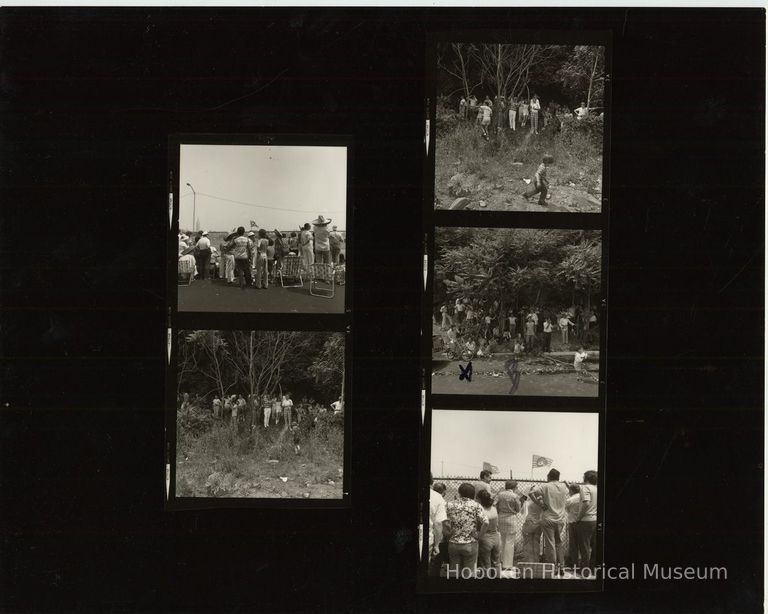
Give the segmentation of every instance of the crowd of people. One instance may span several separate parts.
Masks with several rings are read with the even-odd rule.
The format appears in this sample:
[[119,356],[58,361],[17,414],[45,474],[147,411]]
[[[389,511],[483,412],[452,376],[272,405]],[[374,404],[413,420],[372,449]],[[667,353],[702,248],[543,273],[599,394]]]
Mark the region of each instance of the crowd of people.
[[595,541],[597,518],[597,471],[585,471],[582,484],[561,482],[559,470],[551,468],[546,483],[533,484],[525,493],[521,493],[515,480],[506,481],[504,489],[494,493],[491,484],[491,471],[481,471],[479,481],[462,483],[454,500],[445,501],[446,485],[430,478],[429,527],[429,569],[431,575],[443,575],[452,572],[448,577],[477,577],[479,567],[484,577],[521,577],[515,566],[521,563],[548,563],[553,577],[562,576],[567,570],[579,577],[587,577],[587,573],[595,567]]
[[518,310],[509,309],[504,315],[498,301],[482,303],[479,299],[458,297],[453,304],[443,304],[440,308],[435,324],[440,327],[443,352],[450,358],[468,360],[476,358],[492,358],[495,352],[507,350],[519,359],[525,354],[553,352],[553,335],[559,339],[561,351],[569,351],[572,343],[579,345],[574,357],[574,366],[579,372],[587,355],[584,346],[595,342],[600,331],[596,311],[577,305],[561,309],[549,307],[525,306]]
[[306,276],[311,276],[311,265],[317,263],[330,265],[337,280],[342,284],[345,267],[345,258],[342,251],[345,238],[335,225],[329,230],[332,220],[320,215],[310,223],[306,223],[296,231],[282,232],[276,229],[270,232],[253,224],[249,232],[242,225],[223,239],[218,248],[212,245],[208,231],[198,232],[194,237],[181,233],[178,238],[179,274],[194,275],[195,279],[218,278],[232,284],[237,280],[242,289],[252,286],[258,289],[267,289],[270,283],[275,281],[288,257],[300,258],[301,270]]
[[594,109],[588,108],[586,102],[581,102],[580,106],[572,110],[551,101],[544,109],[538,96],[535,92],[530,98],[495,96],[493,100],[487,95],[481,103],[475,95],[470,95],[468,99],[463,95],[459,102],[459,117],[463,120],[474,121],[480,128],[484,139],[489,140],[489,129],[498,134],[508,130],[514,132],[519,128],[523,129],[528,127],[531,134],[539,134],[540,128],[545,128],[551,124],[559,129],[566,116],[574,117],[578,120],[584,120]]
[[343,413],[344,405],[341,396],[330,404],[330,409],[313,398],[303,397],[300,402],[294,404],[292,392],[286,392],[282,394],[244,395],[238,394],[215,396],[210,403],[200,398],[190,399],[189,393],[182,393],[177,399],[179,408],[182,414],[193,406],[199,409],[208,410],[215,421],[220,421],[230,426],[235,433],[247,431],[247,415],[252,417],[250,428],[260,428],[267,429],[271,426],[292,430],[294,439],[295,454],[300,454],[300,429],[313,427],[323,415]]

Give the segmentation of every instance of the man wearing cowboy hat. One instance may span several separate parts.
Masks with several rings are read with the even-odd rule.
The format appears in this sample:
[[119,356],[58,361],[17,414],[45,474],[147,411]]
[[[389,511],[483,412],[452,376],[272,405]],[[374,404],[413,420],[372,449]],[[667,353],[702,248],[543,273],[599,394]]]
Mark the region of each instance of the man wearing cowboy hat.
[[341,247],[341,245],[344,241],[343,236],[338,232],[336,224],[332,227],[332,231],[329,236],[330,247],[331,257],[333,264],[336,265],[339,263],[339,258]]
[[330,238],[330,234],[328,230],[328,226],[332,220],[330,219],[327,220],[320,214],[317,219],[313,220],[315,245],[315,262],[329,264],[331,263]]

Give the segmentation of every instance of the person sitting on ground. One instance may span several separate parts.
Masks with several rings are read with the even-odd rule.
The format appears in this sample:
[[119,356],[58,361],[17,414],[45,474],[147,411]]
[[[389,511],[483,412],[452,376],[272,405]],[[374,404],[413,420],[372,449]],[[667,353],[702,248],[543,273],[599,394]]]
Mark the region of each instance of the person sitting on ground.
[[513,354],[515,358],[519,360],[522,356],[525,349],[525,346],[522,341],[519,334],[518,334],[515,341],[513,348]]
[[471,338],[467,342],[465,346],[465,351],[467,356],[467,360],[470,360],[476,357],[477,353],[477,346],[475,340]]
[[547,195],[549,188],[549,182],[547,176],[547,168],[554,163],[554,157],[546,153],[542,158],[542,162],[538,167],[533,180],[532,185],[523,195],[526,200],[530,199],[534,195],[539,194],[538,206],[546,206]]

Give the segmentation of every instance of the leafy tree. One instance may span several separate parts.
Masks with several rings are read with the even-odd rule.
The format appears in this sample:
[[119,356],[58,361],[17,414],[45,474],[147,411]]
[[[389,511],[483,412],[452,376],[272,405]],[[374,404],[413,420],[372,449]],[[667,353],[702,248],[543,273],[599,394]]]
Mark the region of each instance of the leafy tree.
[[574,46],[572,54],[568,61],[561,66],[559,73],[562,83],[573,91],[579,97],[586,100],[587,109],[593,106],[602,106],[604,89],[605,73],[604,46]]
[[599,236],[589,231],[573,231],[530,229],[472,229],[439,229],[436,238],[439,254],[435,267],[435,298],[443,302],[457,298],[477,298],[480,302],[497,306],[500,322],[510,307],[518,308],[523,304],[538,305],[543,300],[572,301],[577,290],[584,290],[589,302],[591,292],[599,288],[600,276],[600,249]]
[[189,346],[181,350],[180,354],[191,362],[187,367],[187,372],[194,372],[202,377],[215,387],[204,390],[204,395],[214,391],[223,397],[233,384],[227,383],[226,362],[228,355],[227,342],[219,331],[211,330],[198,330],[186,335],[185,342]]
[[595,242],[585,242],[576,245],[570,246],[565,250],[565,256],[558,266],[556,277],[566,283],[573,288],[574,293],[579,290],[584,291],[588,310],[591,306],[591,295],[594,289],[599,287],[601,276],[601,246]]

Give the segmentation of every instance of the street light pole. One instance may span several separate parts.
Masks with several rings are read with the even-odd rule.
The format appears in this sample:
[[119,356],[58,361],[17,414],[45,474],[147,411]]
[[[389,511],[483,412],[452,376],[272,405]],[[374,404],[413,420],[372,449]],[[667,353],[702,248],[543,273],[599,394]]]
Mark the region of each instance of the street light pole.
[[193,219],[192,230],[193,234],[195,232],[196,214],[196,192],[193,187],[188,181],[186,185],[192,189],[193,193]]

